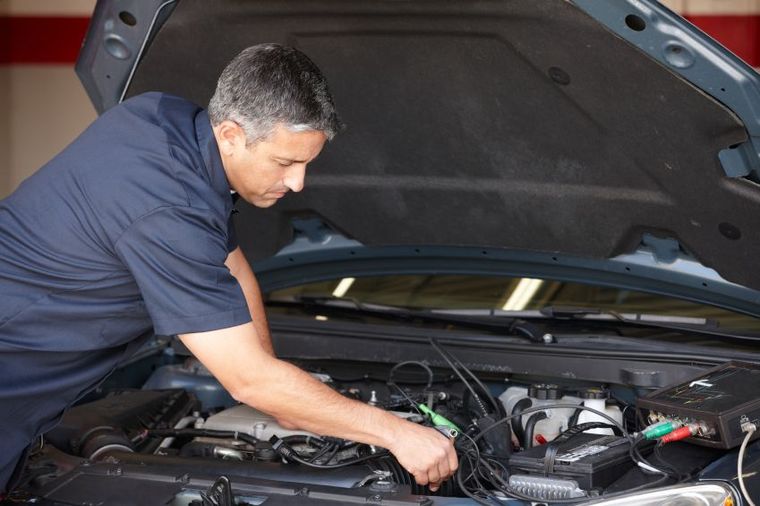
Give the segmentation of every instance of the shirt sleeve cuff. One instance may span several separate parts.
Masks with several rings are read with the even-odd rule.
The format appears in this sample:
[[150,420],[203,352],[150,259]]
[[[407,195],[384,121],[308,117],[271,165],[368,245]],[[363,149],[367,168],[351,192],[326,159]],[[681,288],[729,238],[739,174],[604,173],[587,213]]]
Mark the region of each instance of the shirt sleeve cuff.
[[222,312],[203,315],[172,318],[153,319],[154,330],[157,335],[169,335],[203,332],[228,328],[244,324],[252,321],[249,309],[245,306]]

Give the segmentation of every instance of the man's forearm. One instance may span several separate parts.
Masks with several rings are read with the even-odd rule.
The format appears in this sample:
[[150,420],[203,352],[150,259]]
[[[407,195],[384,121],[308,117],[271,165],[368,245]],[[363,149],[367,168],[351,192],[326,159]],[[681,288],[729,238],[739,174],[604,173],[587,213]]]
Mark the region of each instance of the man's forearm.
[[272,415],[278,419],[308,431],[387,447],[394,439],[394,431],[400,423],[408,423],[380,409],[346,398],[297,367],[274,357],[259,346],[257,340],[245,336],[252,336],[252,324],[248,323],[234,329],[223,329],[200,334],[180,336],[189,349],[206,365],[235,399]]
[[251,270],[251,274],[247,284],[248,288],[243,290],[249,310],[251,314],[253,324],[262,347],[270,354],[274,357],[274,350],[261,294],[259,286],[255,276]]
[[260,374],[254,374],[249,385],[234,393],[237,400],[262,410],[303,429],[317,434],[328,435],[350,440],[360,441],[388,448],[393,440],[400,423],[408,423],[387,412],[344,397],[300,369],[288,363],[276,359],[272,359],[261,365]]
[[283,421],[314,433],[338,437],[384,447],[390,450],[407,470],[414,475],[419,484],[431,483],[435,489],[441,480],[451,475],[457,464],[453,445],[436,431],[401,419],[380,409],[346,398],[291,364],[279,360],[263,348],[252,323],[247,323],[239,326],[193,334],[179,335],[183,342],[221,382],[234,398],[268,413]]

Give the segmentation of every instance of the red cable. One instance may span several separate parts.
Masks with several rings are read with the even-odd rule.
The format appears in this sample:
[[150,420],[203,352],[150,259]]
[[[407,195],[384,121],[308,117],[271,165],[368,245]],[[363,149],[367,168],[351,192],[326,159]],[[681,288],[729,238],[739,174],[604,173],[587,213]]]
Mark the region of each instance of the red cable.
[[688,426],[684,426],[671,432],[660,439],[661,443],[664,444],[685,439],[693,435],[692,427]]

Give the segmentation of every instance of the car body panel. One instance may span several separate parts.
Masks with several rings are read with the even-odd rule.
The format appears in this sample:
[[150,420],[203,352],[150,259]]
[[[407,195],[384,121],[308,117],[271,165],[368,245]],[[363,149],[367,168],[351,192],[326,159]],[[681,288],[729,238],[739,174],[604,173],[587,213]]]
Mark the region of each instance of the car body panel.
[[[116,32],[125,40],[114,9],[99,13],[104,23],[93,24],[79,67],[92,96],[101,95],[101,108],[148,89],[172,92],[204,104],[212,92],[218,70],[241,48],[266,40],[290,44],[305,50],[326,73],[347,127],[310,167],[305,193],[287,196],[276,208],[263,210],[241,203],[237,226],[241,245],[251,259],[266,259],[293,241],[293,217],[316,217],[347,238],[369,247],[405,246],[478,247],[577,257],[605,261],[635,253],[647,236],[677,242],[680,251],[735,284],[760,289],[760,273],[748,268],[760,243],[750,231],[760,226],[756,205],[760,195],[752,176],[752,160],[743,168],[725,157],[728,149],[749,158],[754,145],[757,81],[747,66],[678,17],[652,2],[481,1],[413,2],[203,2],[153,3],[155,14],[143,16],[133,28],[160,27],[147,44],[137,39],[125,42],[130,56],[119,61],[97,44]],[[691,67],[665,66],[669,52],[658,61],[644,51],[655,43],[622,40],[625,30],[654,39],[670,34],[695,58]],[[621,11],[657,20],[641,32],[621,25]],[[93,72],[99,66],[121,72],[125,89],[102,87],[113,81]],[[720,82],[730,82],[723,104],[708,94]],[[678,272],[682,263],[654,261],[666,272]],[[187,33],[205,33],[207,37],[188,37]],[[720,75],[708,83],[708,72]],[[225,44],[207,44],[217,37]],[[752,293],[744,301],[757,302]],[[158,22],[172,10],[167,22]]]

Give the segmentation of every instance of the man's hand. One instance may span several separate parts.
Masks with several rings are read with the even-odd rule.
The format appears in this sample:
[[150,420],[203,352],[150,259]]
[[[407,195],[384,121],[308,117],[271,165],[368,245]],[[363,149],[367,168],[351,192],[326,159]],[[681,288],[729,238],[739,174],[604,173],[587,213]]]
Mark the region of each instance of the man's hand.
[[395,436],[393,444],[388,448],[394,455],[402,466],[414,476],[416,482],[420,485],[429,485],[431,491],[436,491],[440,486],[441,482],[451,477],[458,467],[458,462],[452,441],[448,439],[434,429],[417,425],[409,422],[405,422]]

